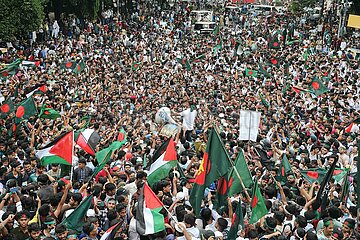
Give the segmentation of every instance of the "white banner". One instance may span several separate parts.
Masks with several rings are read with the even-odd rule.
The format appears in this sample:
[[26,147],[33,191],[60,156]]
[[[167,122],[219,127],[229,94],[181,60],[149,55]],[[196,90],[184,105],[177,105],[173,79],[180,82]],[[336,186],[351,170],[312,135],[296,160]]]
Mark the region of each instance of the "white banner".
[[250,140],[256,142],[259,127],[260,123],[261,113],[256,111],[242,110],[240,112],[240,121],[239,136],[239,140]]

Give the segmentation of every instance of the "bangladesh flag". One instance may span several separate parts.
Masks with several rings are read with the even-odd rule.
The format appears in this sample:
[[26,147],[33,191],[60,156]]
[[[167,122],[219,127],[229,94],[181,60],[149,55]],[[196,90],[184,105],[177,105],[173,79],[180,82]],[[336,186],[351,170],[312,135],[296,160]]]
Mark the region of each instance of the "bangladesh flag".
[[214,52],[215,54],[220,50],[223,48],[223,41],[221,35],[220,38],[218,40],[217,44],[214,48]]
[[4,118],[10,114],[10,113],[14,111],[14,104],[11,99],[7,99],[0,107],[0,118]]
[[41,160],[41,164],[44,165],[53,164],[51,163],[56,163],[68,165],[72,165],[73,154],[74,140],[74,134],[72,130],[71,132],[65,133],[59,136],[53,141],[37,151],[36,156]]
[[100,139],[100,135],[93,129],[84,129],[83,131],[79,131],[75,132],[75,137],[74,137],[76,144],[86,152],[94,156],[95,154],[96,145],[99,143]]
[[29,97],[19,105],[16,109],[15,115],[17,119],[15,120],[18,122],[19,122],[23,119],[27,119],[31,117],[32,116],[37,115],[38,113],[35,103],[32,97]]
[[256,180],[252,195],[251,206],[252,213],[249,222],[250,224],[254,224],[255,223],[268,213],[264,200],[259,188],[258,189],[258,184]]
[[46,93],[47,91],[46,83],[39,83],[41,84],[37,84],[34,86],[25,90],[26,96],[28,98],[34,94],[41,94],[41,95]]
[[76,64],[76,66],[73,70],[74,73],[79,74],[86,68],[84,61],[80,61],[80,62]]
[[139,69],[141,62],[133,62],[132,66],[132,70],[135,71],[137,71]]
[[245,71],[245,75],[247,76],[256,77],[257,75],[257,71],[255,70],[247,69],[246,67]]
[[280,61],[275,57],[271,57],[268,62],[268,65],[273,66],[279,67],[280,63]]
[[317,97],[324,93],[329,91],[329,90],[318,77],[315,77],[311,83],[309,87],[311,92],[317,96],[315,97]]
[[201,62],[204,58],[205,56],[201,54],[202,55],[197,56],[193,59],[190,61],[193,63]]
[[338,183],[342,181],[342,180],[345,176],[347,172],[347,169],[337,168],[335,168],[333,174],[332,178],[335,180],[335,183]]
[[186,58],[176,58],[177,62],[181,64],[183,68],[187,68],[188,70],[192,70],[190,63],[187,59],[186,61]]
[[63,62],[60,66],[61,69],[71,70],[73,71],[77,65],[76,61],[65,61],[67,62]]
[[264,77],[271,77],[271,74],[268,72],[267,71],[263,65],[259,62],[258,63],[260,73],[264,75]]
[[112,142],[109,147],[111,149],[114,151],[120,149],[127,141],[127,137],[126,133],[123,128],[122,128],[119,133],[117,137],[116,141]]
[[88,196],[84,199],[81,202],[77,207],[69,216],[65,218],[62,222],[69,230],[74,230],[78,233],[82,233],[82,227],[83,227],[85,223],[85,219],[87,212],[89,209],[91,205],[93,198],[92,194]]
[[0,73],[2,77],[6,77],[10,75],[15,75],[16,73],[16,71],[19,67],[22,61],[21,59],[19,59],[15,60],[15,61],[11,63],[6,65],[5,67],[0,69]]
[[215,128],[213,128],[209,136],[205,153],[204,153],[202,161],[195,177],[195,181],[191,191],[190,198],[190,202],[193,208],[196,215],[199,215],[201,203],[203,199],[205,188],[208,187],[215,181],[226,174],[231,166],[230,159],[226,150],[224,147],[220,137]]
[[239,203],[238,203],[235,211],[233,215],[230,229],[228,234],[228,238],[226,239],[237,239],[237,234],[240,229],[244,229],[244,222],[242,210],[241,200],[239,198]]
[[279,41],[275,38],[272,38],[268,43],[268,47],[271,49],[280,49],[280,45],[281,46]]
[[113,150],[109,147],[108,147],[96,153],[95,156],[98,163],[98,165],[94,170],[92,175],[90,179],[92,179],[104,168],[105,164],[106,164],[110,161]]
[[220,32],[220,26],[218,25],[217,24],[213,31],[213,35],[215,39],[216,38],[218,34],[219,36]]
[[287,177],[289,174],[293,174],[293,172],[290,164],[286,155],[287,154],[283,154],[283,158],[281,162],[278,174],[278,179],[277,179],[281,184],[285,184],[287,181]]
[[138,233],[143,236],[153,234],[165,230],[164,217],[160,212],[163,208],[163,204],[158,198],[146,182],[141,189],[138,201],[136,208],[136,228]]
[[171,137],[170,139],[167,143],[165,152],[164,152],[159,156],[155,156],[158,157],[153,159],[154,161],[150,166],[148,174],[147,180],[150,186],[152,186],[159,181],[169,175],[170,170],[177,166],[177,155],[175,147],[175,143]]
[[300,171],[302,176],[311,184],[314,182],[316,182],[321,183],[324,178],[327,172],[325,169],[319,168],[310,168],[312,169],[302,170]]
[[234,167],[231,170],[229,176],[229,189],[228,194],[231,198],[234,194],[236,194],[240,193],[243,189],[242,185],[239,178],[240,177],[243,183],[246,188],[250,188],[253,184],[253,182],[252,177],[247,164],[242,150],[241,150],[238,155],[234,163]]
[[61,117],[60,113],[53,109],[54,108],[49,108],[44,104],[43,104],[41,109],[40,111],[39,118],[50,119],[54,119],[59,118]]

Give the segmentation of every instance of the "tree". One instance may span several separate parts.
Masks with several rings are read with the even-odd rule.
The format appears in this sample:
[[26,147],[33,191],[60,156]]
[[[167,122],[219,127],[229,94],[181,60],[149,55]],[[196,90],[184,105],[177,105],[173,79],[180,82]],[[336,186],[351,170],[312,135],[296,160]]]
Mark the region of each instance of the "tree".
[[303,11],[305,7],[314,7],[317,2],[316,0],[293,0],[290,5],[289,8],[293,13],[299,13]]
[[43,5],[44,3],[40,0],[8,0],[6,1],[0,1],[0,7],[3,13],[3,18],[0,19],[0,32],[1,40],[6,41],[10,41],[16,38],[24,38],[30,32],[38,30],[44,18],[44,9]]

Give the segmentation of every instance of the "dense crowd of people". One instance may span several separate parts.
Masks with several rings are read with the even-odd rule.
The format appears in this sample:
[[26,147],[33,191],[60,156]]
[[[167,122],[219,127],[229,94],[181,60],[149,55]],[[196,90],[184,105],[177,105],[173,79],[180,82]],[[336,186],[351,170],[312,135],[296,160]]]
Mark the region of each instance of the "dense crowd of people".
[[[0,229],[1,239],[17,240],[34,239],[100,239],[108,229],[119,223],[116,239],[228,239],[228,233],[237,207],[242,207],[245,225],[237,233],[237,239],[292,239],[323,240],[360,239],[360,229],[356,190],[359,132],[360,89],[359,54],[351,50],[359,47],[360,39],[353,34],[337,37],[336,25],[328,23],[311,23],[288,12],[281,15],[258,15],[250,12],[239,15],[237,23],[221,13],[215,17],[220,31],[206,35],[193,31],[188,6],[177,3],[171,11],[149,11],[140,7],[130,17],[122,19],[112,18],[92,22],[71,17],[45,24],[37,39],[28,43],[16,42],[0,55],[1,63],[9,64],[19,58],[37,63],[35,67],[21,66],[14,75],[3,76],[0,83],[2,105],[9,98],[17,105],[25,100],[32,87],[46,83],[47,92],[32,95],[38,109],[44,104],[60,113],[62,117],[55,119],[43,119],[33,115],[14,130],[15,111],[0,120],[0,189],[1,193],[0,212]],[[205,191],[201,213],[196,217],[189,201],[191,189],[204,153],[209,132],[215,125],[230,157],[234,160],[242,150],[254,182],[257,181],[269,213],[254,224],[250,224],[251,208],[251,189],[247,189],[250,199],[244,191],[229,197],[226,205],[214,208],[216,182]],[[160,107],[168,107],[178,129],[174,136],[177,145],[178,167],[152,188],[169,211],[164,213],[166,230],[147,236],[140,236],[136,227],[135,213],[140,191],[147,177],[146,165],[151,162],[154,152],[169,136],[160,135],[163,124],[154,119]],[[127,143],[114,153],[103,169],[93,177],[93,172],[99,164],[95,157],[75,147],[76,160],[72,170],[61,164],[42,165],[35,153],[62,133],[80,129],[85,123],[89,119],[87,127],[95,130],[101,136],[96,152],[109,146],[116,138],[121,129],[125,129]],[[331,179],[328,185],[329,196],[321,212],[313,204],[321,182],[309,182],[299,170],[319,168],[327,171],[335,160],[337,167],[347,172],[346,177],[338,180]],[[257,142],[239,141],[239,110],[251,110],[262,112]],[[70,229],[63,221],[91,193],[94,197],[82,229]],[[282,185],[276,178],[283,155],[287,156],[293,171]],[[63,64],[71,61],[84,62],[87,67],[79,73],[63,68]],[[318,94],[319,86],[314,84],[315,78],[325,90]],[[280,46],[271,47],[270,42],[276,41]],[[349,181],[349,187],[344,189],[345,181]]]

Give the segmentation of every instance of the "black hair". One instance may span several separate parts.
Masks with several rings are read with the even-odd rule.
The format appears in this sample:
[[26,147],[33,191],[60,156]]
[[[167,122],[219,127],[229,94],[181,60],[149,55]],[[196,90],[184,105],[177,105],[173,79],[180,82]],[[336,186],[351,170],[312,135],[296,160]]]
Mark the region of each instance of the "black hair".
[[28,232],[36,232],[41,231],[41,229],[38,223],[30,223],[28,226]]

